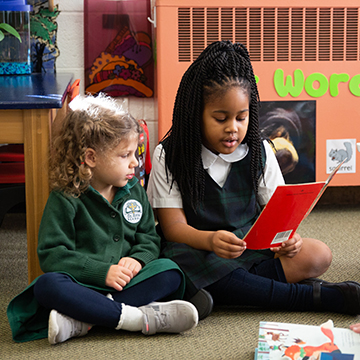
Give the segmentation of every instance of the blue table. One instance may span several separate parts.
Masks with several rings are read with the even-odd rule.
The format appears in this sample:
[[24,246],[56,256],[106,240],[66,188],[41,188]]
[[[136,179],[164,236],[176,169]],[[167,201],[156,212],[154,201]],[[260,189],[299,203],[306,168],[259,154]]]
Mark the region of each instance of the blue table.
[[0,143],[24,143],[26,207],[27,239],[28,255],[28,277],[29,283],[42,273],[39,264],[36,250],[37,246],[38,231],[42,215],[49,193],[48,170],[48,159],[51,130],[51,126],[56,116],[63,116],[65,111],[67,94],[72,81],[72,74],[39,74],[26,75],[0,76]]

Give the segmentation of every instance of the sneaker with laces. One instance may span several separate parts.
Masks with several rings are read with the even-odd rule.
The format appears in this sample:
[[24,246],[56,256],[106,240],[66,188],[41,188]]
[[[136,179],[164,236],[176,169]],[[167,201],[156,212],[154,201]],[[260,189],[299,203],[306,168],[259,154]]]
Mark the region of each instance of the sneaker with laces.
[[144,313],[144,320],[142,332],[146,335],[151,335],[159,332],[170,333],[178,333],[193,329],[198,324],[198,313],[194,305],[186,301],[180,300],[175,300],[168,302],[153,302],[145,306],[139,307],[139,309]]
[[80,336],[86,335],[91,325],[86,323],[75,320],[54,310],[52,310],[49,317],[48,332],[48,340],[50,344],[55,344],[63,342],[70,338]]

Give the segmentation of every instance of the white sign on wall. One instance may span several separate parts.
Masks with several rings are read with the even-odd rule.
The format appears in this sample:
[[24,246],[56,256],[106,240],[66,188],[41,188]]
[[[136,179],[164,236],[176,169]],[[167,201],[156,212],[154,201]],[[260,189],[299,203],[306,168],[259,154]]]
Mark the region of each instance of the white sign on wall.
[[337,173],[356,173],[356,139],[337,139],[335,140],[327,140],[326,143],[327,154],[326,163],[326,171],[329,175],[335,167],[341,162],[345,160],[344,164],[341,167]]

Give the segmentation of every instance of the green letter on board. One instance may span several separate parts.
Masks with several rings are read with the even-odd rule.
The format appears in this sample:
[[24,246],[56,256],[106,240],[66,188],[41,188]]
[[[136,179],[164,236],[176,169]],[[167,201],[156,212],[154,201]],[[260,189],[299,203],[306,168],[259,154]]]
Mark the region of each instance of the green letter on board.
[[356,96],[360,96],[360,86],[359,88],[360,82],[360,74],[356,74],[358,75],[353,76],[349,83],[349,89],[352,94]]
[[330,85],[329,87],[330,91],[330,95],[334,97],[338,95],[339,94],[339,90],[338,85],[340,82],[347,82],[349,79],[349,75],[344,73],[340,74],[332,74],[330,77]]
[[[309,95],[313,97],[320,97],[324,95],[327,92],[328,88],[328,80],[325,75],[324,75],[320,73],[314,73],[310,75],[306,78],[305,85],[305,89],[308,94]],[[319,86],[316,90],[313,86],[314,81],[318,81],[319,85]]]
[[286,78],[285,86],[284,83],[284,73],[282,69],[277,69],[274,74],[274,85],[277,92],[280,97],[284,97],[289,94],[294,97],[298,97],[301,93],[303,89],[304,85],[304,75],[302,71],[298,69],[294,70],[294,79],[293,83],[290,74]]

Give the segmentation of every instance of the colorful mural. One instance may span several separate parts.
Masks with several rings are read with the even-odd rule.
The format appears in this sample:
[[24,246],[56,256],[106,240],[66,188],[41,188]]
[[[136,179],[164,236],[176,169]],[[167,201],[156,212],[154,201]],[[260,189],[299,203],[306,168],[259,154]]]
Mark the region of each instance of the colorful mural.
[[94,61],[88,76],[89,83],[86,87],[86,91],[92,93],[104,92],[111,96],[117,97],[121,96],[132,95],[139,97],[152,97],[153,91],[145,84],[146,80],[142,66],[147,64],[152,59],[151,42],[150,37],[145,33],[141,32],[132,34],[129,28],[125,26],[118,34],[105,50]]
[[151,29],[147,20],[149,9],[149,2],[142,0],[108,2],[104,1],[85,0],[85,77],[85,91],[94,94],[102,92],[114,97],[124,96],[149,97],[153,96],[153,68],[151,38],[149,34]]

